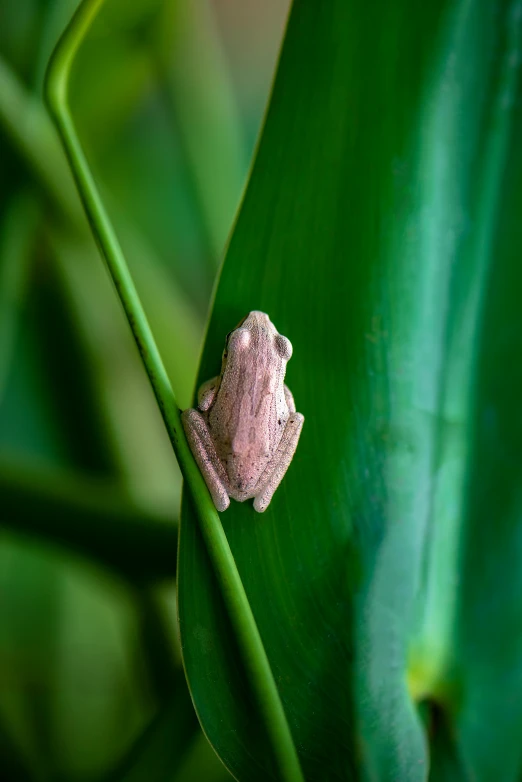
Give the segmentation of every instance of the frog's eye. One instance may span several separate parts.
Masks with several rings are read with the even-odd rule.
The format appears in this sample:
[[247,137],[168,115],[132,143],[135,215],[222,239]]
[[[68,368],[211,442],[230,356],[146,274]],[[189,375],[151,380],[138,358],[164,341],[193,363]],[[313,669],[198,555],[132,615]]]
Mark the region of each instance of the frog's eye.
[[275,343],[276,349],[278,353],[283,359],[287,361],[291,358],[293,350],[291,342],[287,338],[282,335],[277,335],[275,338]]
[[249,329],[240,328],[233,331],[230,336],[228,342],[229,350],[232,345],[236,349],[244,349],[248,347],[250,343],[251,334]]

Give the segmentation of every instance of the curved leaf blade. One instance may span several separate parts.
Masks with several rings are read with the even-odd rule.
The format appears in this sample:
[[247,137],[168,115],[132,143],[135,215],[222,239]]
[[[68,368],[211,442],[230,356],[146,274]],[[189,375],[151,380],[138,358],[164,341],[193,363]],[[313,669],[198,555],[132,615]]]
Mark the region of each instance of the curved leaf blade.
[[[302,0],[294,4],[269,111],[255,166],[222,271],[200,373],[200,381],[217,373],[224,335],[249,309],[264,309],[295,347],[287,378],[306,423],[296,457],[269,510],[259,519],[248,504],[232,506],[222,518],[279,685],[307,779],[351,779],[361,764],[369,778],[416,780],[426,776],[426,741],[406,687],[405,667],[419,579],[432,458],[437,426],[430,410],[418,409],[416,398],[423,380],[433,385],[439,379],[418,371],[432,324],[425,317],[419,295],[432,268],[419,265],[422,167],[419,146],[424,100],[431,78],[444,7],[433,3],[418,9],[413,3],[379,4],[379,29],[374,24],[375,8],[358,3],[316,4]],[[185,664],[195,704],[207,735],[238,779],[275,778],[264,738],[258,727],[210,567],[188,505],[183,512],[179,560],[180,619]]]
[[[295,345],[287,379],[306,422],[297,455],[269,510],[260,520],[248,505],[233,505],[222,519],[273,667],[307,779],[422,780],[428,773],[427,742],[434,756],[432,778],[450,763],[481,779],[518,778],[521,760],[518,698],[507,704],[499,679],[519,693],[519,578],[495,590],[506,561],[514,572],[518,558],[518,426],[507,438],[510,468],[498,451],[499,428],[517,420],[518,380],[502,374],[489,328],[515,357],[521,329],[515,303],[520,286],[515,223],[520,197],[515,173],[506,174],[519,160],[508,140],[518,127],[521,3],[495,0],[439,4],[385,3],[367,6],[359,2],[319,4],[297,0],[293,9],[260,148],[222,272],[199,379],[217,374],[224,335],[249,309],[264,309]],[[208,737],[239,780],[276,778],[267,741],[261,732],[202,541],[186,505],[182,515],[179,561],[180,620],[185,664],[196,708]],[[411,697],[437,703],[454,746],[425,734]],[[499,530],[494,545],[487,526],[498,490],[506,497],[499,510]],[[490,710],[501,727],[491,740]],[[504,226],[516,244],[498,242]],[[487,626],[477,618],[484,604]],[[475,573],[478,561],[487,578]]]

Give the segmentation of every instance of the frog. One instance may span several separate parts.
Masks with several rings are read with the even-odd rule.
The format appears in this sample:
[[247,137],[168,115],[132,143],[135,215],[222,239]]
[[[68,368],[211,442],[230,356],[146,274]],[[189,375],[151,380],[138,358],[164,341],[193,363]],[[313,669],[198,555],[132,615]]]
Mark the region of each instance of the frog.
[[207,485],[216,509],[221,512],[229,507],[231,498],[240,502],[253,498],[253,509],[260,513],[267,509],[294,456],[304,422],[304,416],[296,411],[293,395],[284,382],[287,364],[292,356],[293,350],[290,340],[279,333],[265,312],[253,310],[226,337],[220,374],[202,384],[197,395],[197,409],[191,408],[184,410],[181,415],[184,430],[192,452]]

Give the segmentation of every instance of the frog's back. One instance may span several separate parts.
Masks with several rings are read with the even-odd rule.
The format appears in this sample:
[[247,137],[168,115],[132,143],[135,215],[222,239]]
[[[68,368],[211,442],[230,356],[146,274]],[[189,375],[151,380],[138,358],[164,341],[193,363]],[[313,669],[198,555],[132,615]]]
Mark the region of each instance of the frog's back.
[[260,401],[253,417],[238,416],[237,425],[231,439],[229,451],[224,460],[227,473],[230,482],[231,496],[238,494],[251,496],[278,446],[288,417],[288,411],[283,393],[281,406],[274,394],[266,394]]
[[284,392],[284,379],[286,364],[275,347],[274,340],[277,332],[265,315],[267,323],[260,319],[248,322],[248,339],[241,339],[241,328],[231,336],[238,335],[229,347],[229,355],[216,403],[209,412],[208,424],[221,461],[226,470],[229,481],[230,496],[236,499],[244,499],[251,496],[279,443],[289,414]]

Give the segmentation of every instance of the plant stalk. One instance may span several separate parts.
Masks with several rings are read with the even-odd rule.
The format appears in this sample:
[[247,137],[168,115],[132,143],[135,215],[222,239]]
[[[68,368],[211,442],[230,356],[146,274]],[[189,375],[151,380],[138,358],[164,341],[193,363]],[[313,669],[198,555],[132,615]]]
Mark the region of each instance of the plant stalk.
[[196,464],[186,440],[175,395],[122,251],[86,159],[74,126],[68,102],[68,88],[71,69],[76,54],[105,0],[83,0],[60,39],[52,55],[46,75],[44,89],[47,102],[58,131],[90,225],[115,285],[152,386],[179,464],[196,510],[200,525],[237,638],[247,673],[269,736],[282,780],[286,782],[301,782],[303,778],[297,754],[280,697],[259,632],[227,539],[203,478]]

